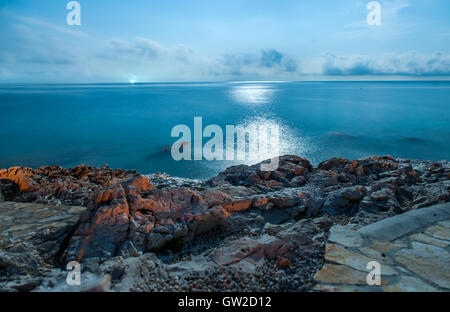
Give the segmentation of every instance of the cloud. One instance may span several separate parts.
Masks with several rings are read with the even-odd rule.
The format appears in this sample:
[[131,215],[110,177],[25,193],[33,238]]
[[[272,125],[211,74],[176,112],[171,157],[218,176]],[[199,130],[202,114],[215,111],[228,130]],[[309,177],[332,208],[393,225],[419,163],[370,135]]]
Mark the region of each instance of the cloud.
[[22,24],[40,28],[45,29],[63,34],[81,37],[88,38],[89,35],[77,29],[58,26],[55,25],[36,18],[33,18],[25,16],[18,15],[10,12],[4,9],[0,14],[4,17],[18,21]]
[[270,74],[278,76],[285,74],[294,74],[297,70],[298,65],[291,57],[274,49],[266,49],[257,54],[227,54],[218,60],[218,66],[222,69],[221,73],[224,75],[239,76],[258,76]]
[[368,75],[415,76],[419,77],[436,76],[450,76],[450,55],[438,52],[430,54],[407,53],[399,54],[387,54],[376,57],[365,56],[361,55],[349,56],[337,56],[328,52],[322,56],[322,74],[326,75],[341,76],[351,75],[356,76]]
[[250,53],[230,53],[222,55],[209,55],[183,44],[166,45],[149,38],[139,37],[126,40],[118,38],[94,38],[77,31],[56,26],[39,20],[16,16],[9,16],[10,20],[0,34],[0,82],[116,82],[133,80],[138,81],[207,81],[242,80],[302,80],[307,75],[324,76],[338,76],[344,78],[348,76],[369,76],[450,77],[450,55],[438,52],[429,54],[410,53],[375,55],[337,55],[329,52],[317,57],[303,58],[289,54],[272,47]]
[[126,41],[118,39],[114,39],[110,40],[111,47],[114,52],[127,56],[143,58],[147,60],[155,60],[167,53],[166,49],[162,47],[159,43],[149,39],[145,38],[138,37],[130,41]]
[[133,75],[148,80],[150,76],[173,80],[220,80],[272,77],[290,77],[297,72],[297,64],[292,58],[274,49],[266,49],[256,53],[245,53],[228,54],[218,57],[204,55],[192,48],[181,44],[173,46],[166,46],[147,38],[136,38],[129,40],[116,39],[110,40],[108,52],[100,56],[104,60],[115,61],[115,68],[126,67],[128,72],[134,71]]

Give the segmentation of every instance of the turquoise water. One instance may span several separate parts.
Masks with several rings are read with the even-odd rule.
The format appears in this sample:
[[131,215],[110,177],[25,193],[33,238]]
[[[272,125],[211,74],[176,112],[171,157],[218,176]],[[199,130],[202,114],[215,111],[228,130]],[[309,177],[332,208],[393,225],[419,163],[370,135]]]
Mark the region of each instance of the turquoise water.
[[193,117],[202,116],[204,125],[215,124],[222,126],[225,132],[225,125],[278,125],[280,129],[280,154],[292,153],[308,158],[314,163],[334,157],[357,158],[373,155],[381,155],[428,160],[450,159],[450,82],[310,82],[294,83],[268,82],[262,83],[143,84],[44,85],[0,85],[0,168],[18,165],[36,167],[49,164],[70,167],[82,163],[97,166],[108,164],[112,167],[135,169],[142,173],[166,172],[172,175],[195,178],[209,178],[235,162],[219,161],[173,161],[167,149],[176,139],[171,137],[171,128],[178,124],[185,124],[193,128]]

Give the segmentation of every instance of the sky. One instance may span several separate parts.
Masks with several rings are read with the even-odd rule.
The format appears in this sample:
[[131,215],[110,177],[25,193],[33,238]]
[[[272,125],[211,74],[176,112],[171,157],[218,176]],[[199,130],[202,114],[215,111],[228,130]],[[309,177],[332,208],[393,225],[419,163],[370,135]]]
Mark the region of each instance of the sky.
[[69,0],[0,0],[0,83],[12,83],[59,82],[63,83],[128,82],[242,81],[251,80],[290,81],[313,80],[399,80],[450,79],[450,5],[448,0],[379,0],[381,25],[369,25],[367,20],[369,0],[165,0],[79,0],[81,25],[68,25],[66,21]]

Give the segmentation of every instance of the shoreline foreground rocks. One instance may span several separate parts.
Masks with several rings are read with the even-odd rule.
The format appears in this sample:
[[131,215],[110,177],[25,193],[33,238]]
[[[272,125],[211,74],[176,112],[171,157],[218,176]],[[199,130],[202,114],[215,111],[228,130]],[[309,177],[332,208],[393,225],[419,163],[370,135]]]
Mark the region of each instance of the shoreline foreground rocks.
[[[325,263],[325,248],[330,228],[337,225],[345,226],[354,230],[388,217],[450,201],[450,163],[399,159],[388,156],[351,160],[335,158],[313,166],[306,159],[291,155],[280,157],[279,168],[271,172],[260,171],[260,165],[230,167],[208,181],[174,178],[164,174],[141,175],[136,172],[104,167],[96,168],[83,165],[70,169],[52,166],[35,169],[20,167],[0,170],[0,291],[89,291],[94,289],[120,291],[309,291],[317,284],[314,277]],[[81,265],[84,282],[78,287],[66,285],[66,263],[77,260]]]

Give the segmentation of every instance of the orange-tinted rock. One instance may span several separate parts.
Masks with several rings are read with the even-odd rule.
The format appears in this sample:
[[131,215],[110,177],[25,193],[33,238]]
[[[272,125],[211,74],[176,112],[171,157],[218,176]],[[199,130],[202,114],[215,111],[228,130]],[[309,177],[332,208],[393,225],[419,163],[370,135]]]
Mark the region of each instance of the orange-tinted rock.
[[[187,188],[160,189],[156,190],[145,176],[139,176],[129,182],[116,185],[100,192],[93,197],[88,206],[88,210],[81,216],[79,225],[69,244],[65,260],[96,257],[105,258],[119,254],[127,242],[131,242],[139,250],[156,249],[167,243],[175,236],[185,237],[188,233],[188,224],[192,225],[191,230],[195,234],[207,230],[217,225],[219,220],[230,217],[230,212],[223,208],[222,203],[231,201],[229,195],[219,190],[207,190],[202,193],[197,192]],[[250,208],[252,199],[233,202],[235,211]],[[163,232],[152,233],[157,227],[160,232],[162,227],[167,227]],[[203,196],[208,197],[206,201]]]
[[[33,169],[24,167],[15,167],[0,170],[0,178],[14,182],[18,187],[18,192],[15,194],[9,194],[10,200],[17,201],[31,201],[38,200],[41,202],[46,202],[54,200],[59,200],[66,204],[83,205],[87,205],[89,197],[102,189],[133,178],[137,174],[130,171],[117,170],[113,170],[106,167],[98,168],[82,165],[69,169],[62,168],[58,166],[44,166],[37,169]],[[152,187],[148,185],[144,187]]]
[[290,267],[292,263],[291,262],[289,259],[282,257],[278,257],[277,261],[277,265],[280,267],[285,268]]
[[271,181],[266,181],[265,184],[268,188],[269,187],[280,186],[280,182],[272,180]]
[[228,203],[223,205],[224,209],[231,213],[243,211],[249,209],[251,205],[253,200],[251,199],[246,199],[242,200],[238,200],[231,203]]
[[260,197],[253,200],[253,207],[257,208],[267,204],[268,202],[269,204],[270,198],[266,197]]
[[93,257],[106,258],[114,256],[120,247],[127,239],[130,220],[129,208],[125,191],[121,184],[115,186],[100,192],[93,197],[89,204],[87,209],[80,217],[80,224],[70,240],[68,249],[65,255],[66,260],[75,260],[80,261],[84,258],[89,258]]
[[39,187],[33,180],[34,175],[31,168],[21,167],[11,167],[13,168],[0,170],[0,179],[10,180],[16,183],[19,187],[20,191],[35,191],[39,189]]
[[149,182],[148,178],[145,177],[141,175],[139,175],[131,181],[129,182],[128,187],[135,187],[137,188],[139,192],[146,192],[154,189],[154,185]]

